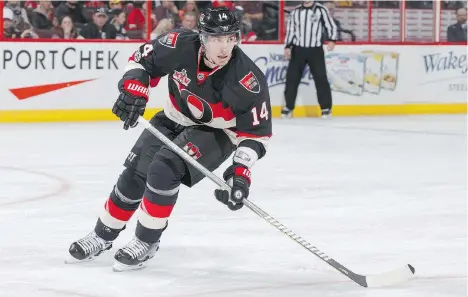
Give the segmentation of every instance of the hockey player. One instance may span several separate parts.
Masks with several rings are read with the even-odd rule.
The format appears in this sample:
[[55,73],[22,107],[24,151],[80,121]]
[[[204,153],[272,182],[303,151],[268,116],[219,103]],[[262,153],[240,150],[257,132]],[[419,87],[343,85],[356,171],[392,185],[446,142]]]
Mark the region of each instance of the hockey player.
[[[215,198],[233,210],[242,208],[242,199],[248,197],[251,182],[250,170],[256,161],[265,155],[268,142],[272,132],[270,99],[265,76],[238,46],[240,39],[239,22],[234,14],[225,8],[214,8],[202,13],[198,21],[199,34],[186,30],[172,31],[140,47],[130,58],[124,74],[118,85],[121,92],[112,110],[124,123],[124,129],[135,126],[139,115],[143,115],[148,98],[148,86],[155,87],[161,77],[168,75],[169,96],[164,109],[152,118],[151,124],[208,169],[215,170],[234,152],[232,164],[224,172],[223,177],[232,187],[232,193],[240,190],[243,196],[235,197],[224,190],[215,190]],[[168,219],[176,202],[181,184],[191,187],[203,179],[203,175],[164,145],[145,129],[124,162],[125,168],[113,188],[93,231],[82,239],[72,243],[69,249],[72,262],[89,261],[112,247],[112,243],[123,229],[136,210],[140,207],[135,236],[130,242],[115,253],[114,270],[120,271],[141,268],[153,257],[159,248],[160,237],[168,225]]]

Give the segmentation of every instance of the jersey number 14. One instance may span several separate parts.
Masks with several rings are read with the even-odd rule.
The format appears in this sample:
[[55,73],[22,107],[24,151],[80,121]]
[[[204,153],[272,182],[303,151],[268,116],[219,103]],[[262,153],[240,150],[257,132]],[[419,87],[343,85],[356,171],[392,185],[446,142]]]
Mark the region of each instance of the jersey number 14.
[[261,121],[262,119],[267,120],[268,120],[269,114],[266,104],[266,102],[263,102],[261,106],[260,113],[261,114],[258,114],[257,107],[253,107],[251,111],[253,120],[252,124],[255,126],[260,124],[259,117]]

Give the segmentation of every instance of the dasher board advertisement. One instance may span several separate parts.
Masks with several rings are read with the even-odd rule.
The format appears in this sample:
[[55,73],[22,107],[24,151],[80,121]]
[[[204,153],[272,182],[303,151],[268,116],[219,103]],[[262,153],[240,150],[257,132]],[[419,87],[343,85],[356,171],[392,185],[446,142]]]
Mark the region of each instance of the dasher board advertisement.
[[[460,106],[464,105],[466,110],[467,76],[466,47],[458,45],[450,46],[423,45],[419,46],[405,45],[384,46],[380,45],[337,45],[334,52],[325,52],[328,78],[332,89],[334,111],[339,111],[339,115],[346,115],[349,108],[356,110],[367,108],[377,115],[387,106],[392,107],[418,103],[418,107],[432,107],[436,112],[440,105],[444,105],[446,111],[456,104],[456,110],[461,111]],[[109,111],[118,95],[117,84],[122,76],[129,57],[138,47],[139,43],[117,43],[93,42],[79,43],[57,42],[0,42],[0,112],[12,112],[41,111],[45,113],[51,110],[76,111],[89,110],[95,112],[88,119],[99,119],[101,110]],[[283,55],[284,45],[263,45],[240,45],[265,74],[269,85],[274,115],[279,115],[279,110],[284,103],[284,89],[288,64]],[[317,98],[312,75],[306,66],[299,88],[297,103],[297,110],[307,107],[317,108]],[[158,87],[151,89],[148,108],[162,108],[168,97],[167,76],[160,81]],[[381,105],[379,110],[368,107]]]
[[[368,45],[351,46],[338,44],[333,52],[328,52],[325,48],[325,55],[328,79],[331,86],[334,105],[404,104],[413,103],[466,103],[467,89],[467,55],[465,46],[391,46]],[[273,101],[273,105],[281,105],[284,101],[284,88],[288,63],[284,58],[284,47],[280,45],[276,46],[270,46],[261,51],[259,47],[249,45],[244,47],[246,52],[256,63],[266,75]],[[307,66],[303,74],[298,93],[298,105],[317,105],[317,100],[313,78]]]

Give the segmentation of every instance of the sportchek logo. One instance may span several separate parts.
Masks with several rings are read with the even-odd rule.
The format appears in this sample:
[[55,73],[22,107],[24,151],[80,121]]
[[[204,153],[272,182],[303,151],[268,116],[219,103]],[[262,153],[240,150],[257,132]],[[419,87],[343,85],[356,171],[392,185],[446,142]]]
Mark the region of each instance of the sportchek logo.
[[31,98],[37,96],[67,88],[77,85],[96,80],[97,79],[86,79],[88,80],[83,80],[63,82],[59,83],[47,84],[37,85],[25,87],[14,88],[8,90],[19,100],[23,100]]
[[130,93],[130,94],[143,97],[147,99],[149,95],[149,91],[148,88],[143,85],[139,82],[138,81],[128,80],[130,81],[126,81],[124,85],[124,89]]

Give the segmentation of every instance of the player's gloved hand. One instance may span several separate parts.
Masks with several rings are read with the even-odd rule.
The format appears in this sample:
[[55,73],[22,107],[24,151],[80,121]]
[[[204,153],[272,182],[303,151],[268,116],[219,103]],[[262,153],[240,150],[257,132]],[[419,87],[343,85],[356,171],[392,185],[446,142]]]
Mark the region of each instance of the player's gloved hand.
[[217,189],[215,191],[215,196],[217,200],[224,204],[228,206],[229,209],[234,211],[240,209],[243,205],[243,199],[248,197],[249,193],[249,188],[251,183],[250,176],[251,175],[250,170],[246,167],[240,164],[235,164],[228,167],[224,173],[223,177],[231,188],[231,192],[225,191],[227,190]]
[[148,87],[142,83],[137,80],[126,80],[122,79],[119,83],[119,88],[121,92],[113,107],[112,112],[120,118],[120,120],[124,121],[124,129],[126,130],[130,127],[135,127],[139,116],[144,114],[146,106],[148,99]]

